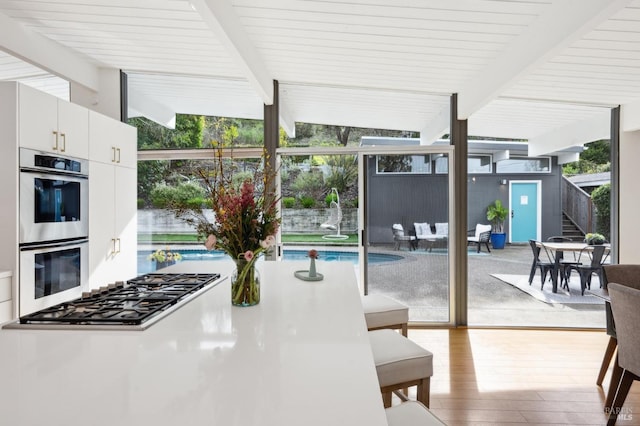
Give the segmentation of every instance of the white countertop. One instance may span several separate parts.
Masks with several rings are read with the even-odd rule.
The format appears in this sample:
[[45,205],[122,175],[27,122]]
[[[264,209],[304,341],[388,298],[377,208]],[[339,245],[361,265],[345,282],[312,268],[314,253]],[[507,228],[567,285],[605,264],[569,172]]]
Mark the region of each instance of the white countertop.
[[[0,424],[27,425],[238,425],[308,426],[350,425],[383,426],[386,421],[353,267],[349,262],[316,263],[325,280],[318,282],[304,282],[293,277],[293,271],[308,268],[308,261],[298,262],[259,262],[262,280],[260,305],[246,308],[232,307],[230,303],[230,285],[228,279],[144,331],[0,330]],[[221,272],[221,262],[182,262],[172,267],[171,272]]]

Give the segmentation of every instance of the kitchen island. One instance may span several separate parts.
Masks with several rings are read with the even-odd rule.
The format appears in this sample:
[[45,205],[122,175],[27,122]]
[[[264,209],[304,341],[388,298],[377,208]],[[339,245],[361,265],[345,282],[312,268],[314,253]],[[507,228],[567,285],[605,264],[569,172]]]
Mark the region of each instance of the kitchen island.
[[[318,263],[318,271],[324,274],[324,281],[311,282],[294,279],[294,271],[308,268],[308,262],[258,262],[262,280],[260,305],[244,308],[232,307],[230,303],[230,284],[228,278],[144,331],[70,330],[0,330],[0,424],[15,425],[254,425],[352,425],[383,426],[386,421],[364,319],[353,264],[345,262]],[[170,272],[230,273],[232,263],[218,262],[182,262],[164,270]]]

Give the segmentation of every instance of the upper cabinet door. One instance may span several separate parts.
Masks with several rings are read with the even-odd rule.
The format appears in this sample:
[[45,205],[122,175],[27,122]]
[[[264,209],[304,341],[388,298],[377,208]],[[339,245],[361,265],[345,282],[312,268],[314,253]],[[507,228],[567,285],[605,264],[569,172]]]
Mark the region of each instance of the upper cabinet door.
[[137,129],[124,123],[115,120],[96,112],[91,111],[89,116],[90,128],[89,158],[94,161],[133,168],[137,168]]
[[19,146],[26,147],[47,152],[54,152],[58,153],[58,147],[60,142],[60,138],[58,134],[57,115],[57,108],[58,99],[45,93],[27,86],[19,85]]
[[19,112],[20,129],[19,142],[20,146],[84,159],[88,158],[88,110],[81,106],[66,102],[48,94],[24,85],[20,85]]
[[75,157],[87,159],[89,155],[88,140],[89,136],[88,123],[88,110],[81,106],[58,99],[58,121],[59,143],[60,148],[59,153]]

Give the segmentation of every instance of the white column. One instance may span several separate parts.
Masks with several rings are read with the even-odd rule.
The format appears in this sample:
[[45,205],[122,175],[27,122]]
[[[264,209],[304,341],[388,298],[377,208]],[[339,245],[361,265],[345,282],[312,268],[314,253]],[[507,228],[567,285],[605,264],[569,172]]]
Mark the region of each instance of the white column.
[[103,114],[119,121],[121,119],[120,98],[120,70],[112,68],[100,68],[98,72],[98,81],[99,91],[96,92],[74,82],[70,82],[70,101],[74,103]]

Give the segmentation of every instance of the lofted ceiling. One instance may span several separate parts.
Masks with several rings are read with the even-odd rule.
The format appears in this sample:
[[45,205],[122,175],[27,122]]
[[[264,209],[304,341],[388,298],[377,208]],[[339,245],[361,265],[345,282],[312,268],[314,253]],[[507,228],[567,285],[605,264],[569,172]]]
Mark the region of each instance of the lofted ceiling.
[[[129,116],[143,115],[170,126],[176,113],[184,113],[262,119],[263,105],[273,103],[273,79],[279,82],[280,123],[291,135],[295,122],[302,122],[419,131],[422,143],[431,143],[448,131],[450,94],[457,93],[459,117],[469,120],[469,135],[486,137],[528,139],[531,154],[539,155],[609,136],[610,108],[620,105],[640,107],[640,0],[151,0],[0,0],[0,52],[0,80],[21,80],[63,97],[70,82],[99,92],[100,69],[121,70],[128,74]],[[628,130],[640,128],[639,118],[624,120]]]

